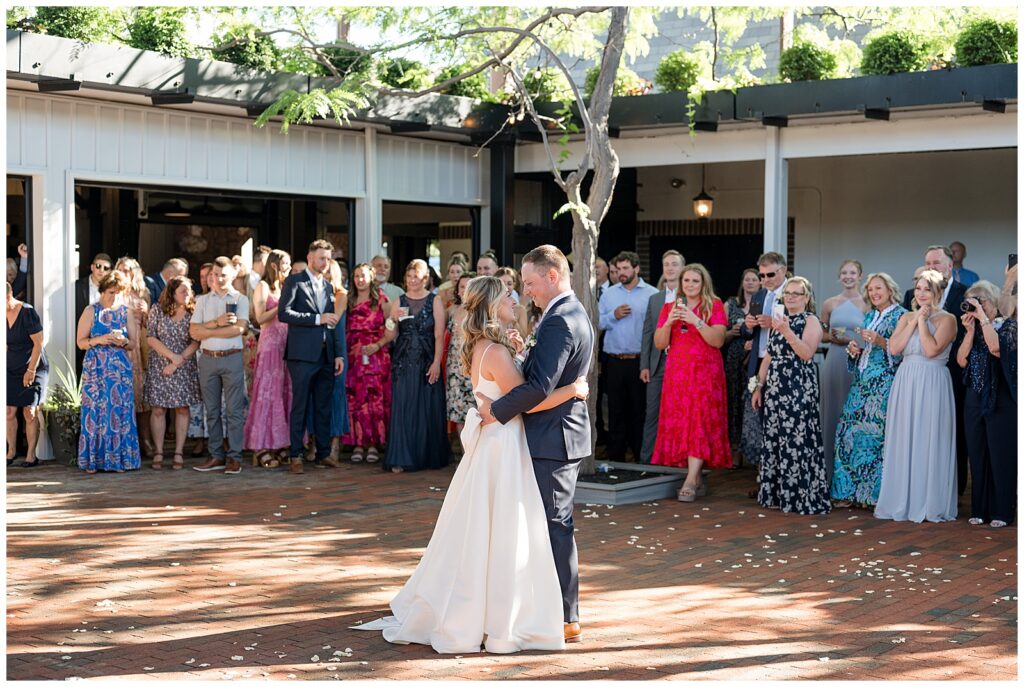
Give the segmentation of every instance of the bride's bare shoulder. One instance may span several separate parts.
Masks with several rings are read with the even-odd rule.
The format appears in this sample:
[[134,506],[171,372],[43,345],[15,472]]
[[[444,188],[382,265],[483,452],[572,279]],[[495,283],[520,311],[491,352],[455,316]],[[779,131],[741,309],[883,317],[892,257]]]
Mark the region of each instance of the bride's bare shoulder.
[[485,339],[481,339],[475,343],[473,354],[473,373],[476,378],[481,378],[491,381],[495,381],[495,373],[511,363],[511,355],[506,347]]

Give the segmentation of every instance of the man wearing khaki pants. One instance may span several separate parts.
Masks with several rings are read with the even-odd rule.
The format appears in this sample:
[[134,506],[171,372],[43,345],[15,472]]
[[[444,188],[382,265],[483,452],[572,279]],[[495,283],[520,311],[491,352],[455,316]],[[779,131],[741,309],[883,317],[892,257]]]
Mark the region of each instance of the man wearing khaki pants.
[[[207,422],[209,459],[192,469],[203,472],[223,470],[229,475],[240,474],[244,435],[244,426],[247,402],[245,391],[243,360],[243,337],[248,328],[249,303],[246,297],[233,288],[232,283],[236,275],[236,270],[229,257],[216,257],[212,271],[213,290],[197,299],[189,330],[192,338],[200,342],[199,375]],[[226,457],[224,448],[225,422],[229,448]],[[222,393],[225,402],[222,410]]]

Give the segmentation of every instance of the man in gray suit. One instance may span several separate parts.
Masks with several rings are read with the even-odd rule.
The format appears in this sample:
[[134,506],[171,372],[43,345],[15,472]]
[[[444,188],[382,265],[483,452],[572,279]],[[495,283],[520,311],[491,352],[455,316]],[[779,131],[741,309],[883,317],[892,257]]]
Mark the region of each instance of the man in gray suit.
[[675,250],[668,250],[662,256],[663,278],[663,287],[650,297],[644,323],[640,362],[640,377],[642,382],[646,383],[646,410],[640,461],[645,464],[651,464],[656,441],[665,364],[665,353],[653,346],[653,337],[663,305],[675,300],[678,290],[679,279],[685,263],[683,255]]

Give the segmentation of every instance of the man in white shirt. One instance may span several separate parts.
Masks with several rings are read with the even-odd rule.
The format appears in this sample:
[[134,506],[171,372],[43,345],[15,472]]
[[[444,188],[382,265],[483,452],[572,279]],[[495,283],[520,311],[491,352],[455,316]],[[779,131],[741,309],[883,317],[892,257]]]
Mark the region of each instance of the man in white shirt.
[[653,343],[654,335],[662,308],[665,304],[675,301],[679,281],[685,262],[683,255],[677,250],[668,250],[663,254],[662,261],[664,288],[650,296],[644,323],[640,362],[640,379],[646,386],[646,409],[640,462],[650,465],[655,446],[660,412],[660,407],[665,365],[665,352],[656,348]]
[[[248,329],[249,303],[246,297],[232,287],[237,272],[230,258],[221,256],[214,260],[212,271],[212,290],[197,299],[189,329],[191,337],[200,342],[199,372],[200,384],[207,420],[209,460],[193,469],[202,472],[224,470],[226,475],[240,474],[244,437],[244,427],[247,404],[243,364],[243,337]],[[228,438],[229,450],[225,457],[224,444],[225,432]],[[222,395],[225,407],[222,412],[221,402]]]
[[383,292],[390,303],[396,300],[405,293],[403,288],[388,281],[391,273],[391,260],[387,256],[381,255],[377,255],[372,259],[371,264],[374,270],[379,290]]

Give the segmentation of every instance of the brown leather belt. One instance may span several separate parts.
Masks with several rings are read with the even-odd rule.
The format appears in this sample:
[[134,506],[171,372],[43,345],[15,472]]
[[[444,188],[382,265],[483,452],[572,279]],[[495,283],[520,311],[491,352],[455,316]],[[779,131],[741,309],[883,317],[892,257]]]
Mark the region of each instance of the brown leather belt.
[[607,355],[611,358],[619,359],[624,360],[632,360],[641,358],[639,354],[620,354],[608,353]]
[[208,355],[212,357],[227,357],[227,356],[242,352],[242,349],[216,350],[209,350],[203,349],[202,351],[203,355]]

